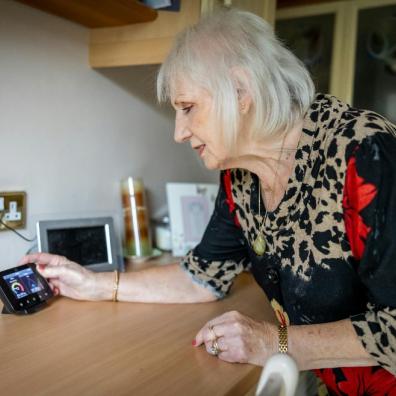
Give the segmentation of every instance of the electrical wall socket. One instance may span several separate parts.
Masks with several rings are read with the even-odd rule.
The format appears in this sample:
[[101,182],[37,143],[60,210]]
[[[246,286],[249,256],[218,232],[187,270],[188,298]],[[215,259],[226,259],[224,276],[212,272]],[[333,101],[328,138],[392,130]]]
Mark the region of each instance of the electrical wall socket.
[[[26,210],[26,192],[0,192],[0,218],[2,222],[13,228],[25,228]],[[4,225],[0,223],[0,230],[8,230]]]
[[9,222],[13,222],[20,221],[22,218],[22,213],[17,211],[12,212],[10,211],[4,215],[4,220],[2,221]]

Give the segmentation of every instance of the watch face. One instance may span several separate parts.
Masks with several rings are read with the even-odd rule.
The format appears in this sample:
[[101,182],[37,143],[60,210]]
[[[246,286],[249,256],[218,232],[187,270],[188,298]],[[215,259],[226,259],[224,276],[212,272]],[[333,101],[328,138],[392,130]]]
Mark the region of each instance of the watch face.
[[15,311],[28,311],[38,305],[47,300],[53,296],[51,289],[47,281],[38,273],[34,264],[28,264],[0,272],[0,296],[6,306],[11,307]]

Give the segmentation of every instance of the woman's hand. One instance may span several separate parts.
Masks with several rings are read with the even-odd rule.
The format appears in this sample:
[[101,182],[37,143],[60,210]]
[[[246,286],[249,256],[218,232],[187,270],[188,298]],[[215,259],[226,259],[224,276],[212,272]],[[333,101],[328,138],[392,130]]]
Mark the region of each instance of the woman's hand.
[[20,265],[30,263],[36,263],[38,272],[47,279],[55,295],[60,294],[78,300],[97,300],[101,299],[99,292],[96,287],[96,274],[86,269],[77,263],[70,261],[65,257],[44,253],[38,253],[25,256],[20,262]]
[[273,324],[266,322],[258,322],[236,311],[231,311],[213,319],[206,324],[198,333],[192,345],[198,346],[205,344],[207,352],[212,354],[213,341],[217,338],[217,343],[220,350],[218,357],[223,360],[229,362],[248,363],[263,366],[268,358],[277,351],[277,327]]

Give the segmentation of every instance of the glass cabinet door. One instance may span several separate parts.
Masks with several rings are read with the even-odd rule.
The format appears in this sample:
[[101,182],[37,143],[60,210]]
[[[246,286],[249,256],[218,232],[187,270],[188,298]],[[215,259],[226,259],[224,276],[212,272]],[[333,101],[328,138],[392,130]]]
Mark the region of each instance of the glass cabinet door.
[[289,7],[277,9],[275,31],[278,36],[295,54],[306,66],[310,72],[317,92],[334,95],[343,100],[348,100],[345,85],[340,77],[343,72],[343,49],[345,37],[345,27],[344,23],[345,9],[344,2],[338,2],[334,2]]
[[355,64],[353,98],[353,103],[355,107],[373,110],[379,113],[395,123],[396,121],[396,4],[381,7],[362,9],[358,10],[357,23],[356,51]]
[[317,92],[328,93],[330,89],[333,40],[335,14],[325,14],[312,16],[302,17],[277,21],[275,29],[277,35],[286,45],[305,65],[310,72]]

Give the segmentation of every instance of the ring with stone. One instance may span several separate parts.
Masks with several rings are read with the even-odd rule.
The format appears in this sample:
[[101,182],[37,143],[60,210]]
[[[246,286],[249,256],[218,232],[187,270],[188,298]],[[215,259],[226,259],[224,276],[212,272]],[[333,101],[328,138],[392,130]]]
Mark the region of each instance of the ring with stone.
[[210,349],[210,353],[215,356],[218,356],[221,351],[218,344],[217,339],[215,339],[214,341],[213,339],[212,345]]

